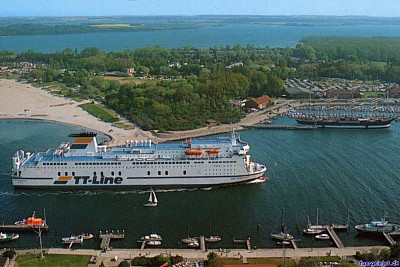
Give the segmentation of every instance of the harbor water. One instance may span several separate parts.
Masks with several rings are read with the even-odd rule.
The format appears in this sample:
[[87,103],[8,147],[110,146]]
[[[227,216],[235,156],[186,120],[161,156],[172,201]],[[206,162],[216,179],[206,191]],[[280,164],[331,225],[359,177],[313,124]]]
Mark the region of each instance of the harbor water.
[[[126,236],[125,240],[111,243],[113,247],[129,248],[138,247],[136,241],[140,236],[154,232],[163,236],[163,248],[173,248],[184,247],[178,241],[190,234],[194,236],[214,234],[222,237],[222,242],[209,246],[227,248],[235,247],[231,240],[251,237],[252,247],[275,247],[275,243],[270,237],[270,232],[279,228],[281,210],[284,209],[284,219],[288,231],[301,241],[298,247],[313,247],[334,246],[327,241],[317,241],[302,235],[301,230],[306,227],[308,214],[312,222],[316,224],[316,212],[319,207],[319,223],[324,224],[337,223],[346,224],[349,211],[350,233],[338,233],[345,246],[378,245],[388,245],[384,238],[359,236],[354,229],[355,224],[370,222],[374,218],[380,219],[386,211],[389,220],[400,222],[400,197],[398,190],[400,183],[400,158],[398,151],[400,144],[400,123],[394,121],[389,129],[369,130],[322,129],[310,131],[270,130],[247,130],[241,132],[241,138],[250,143],[252,160],[266,165],[269,171],[264,175],[270,179],[264,183],[248,184],[231,187],[194,190],[157,191],[159,206],[154,208],[142,207],[148,197],[148,192],[134,191],[15,190],[11,184],[11,158],[18,149],[33,152],[46,150],[50,147],[56,147],[61,141],[72,140],[66,136],[70,133],[86,130],[78,127],[46,122],[15,120],[0,120],[0,202],[0,221],[9,224],[27,217],[34,211],[41,218],[44,207],[50,228],[48,233],[43,234],[44,247],[63,247],[60,238],[88,231],[98,236],[99,230],[125,230]],[[1,244],[7,247],[29,248],[38,247],[38,239],[34,233],[22,233],[19,241]],[[99,239],[84,241],[83,248],[99,248]],[[294,123],[294,119],[280,119],[285,123]],[[104,141],[106,136],[99,136]]]

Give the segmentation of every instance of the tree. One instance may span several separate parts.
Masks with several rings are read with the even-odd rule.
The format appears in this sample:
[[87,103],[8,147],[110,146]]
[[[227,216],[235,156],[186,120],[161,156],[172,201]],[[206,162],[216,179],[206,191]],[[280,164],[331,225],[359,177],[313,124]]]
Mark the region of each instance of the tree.
[[220,260],[218,256],[215,252],[210,252],[207,256],[207,258],[206,265],[210,267],[215,267],[219,266]]
[[118,267],[129,267],[132,265],[127,261],[125,260],[123,261],[118,264]]
[[5,251],[4,251],[2,255],[3,255],[3,257],[13,258],[16,254],[16,251],[13,249],[9,249]]

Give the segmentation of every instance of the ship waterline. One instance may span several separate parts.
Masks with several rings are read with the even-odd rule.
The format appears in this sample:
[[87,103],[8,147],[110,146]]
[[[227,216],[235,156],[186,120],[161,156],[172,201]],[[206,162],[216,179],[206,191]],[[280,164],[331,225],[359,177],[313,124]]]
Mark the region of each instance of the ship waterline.
[[181,143],[155,144],[150,140],[134,141],[127,141],[125,146],[109,147],[97,144],[96,136],[88,134],[77,135],[72,144],[68,142],[62,143],[55,149],[50,149],[45,152],[31,153],[20,150],[13,156],[13,167],[12,184],[18,188],[69,188],[85,189],[94,188],[102,189],[151,188],[197,188],[215,186],[223,186],[248,182],[261,177],[266,172],[266,167],[262,164],[251,162],[248,154],[250,147],[246,142],[241,141],[239,135],[233,131],[229,137],[218,137],[211,139],[199,139],[187,140]]

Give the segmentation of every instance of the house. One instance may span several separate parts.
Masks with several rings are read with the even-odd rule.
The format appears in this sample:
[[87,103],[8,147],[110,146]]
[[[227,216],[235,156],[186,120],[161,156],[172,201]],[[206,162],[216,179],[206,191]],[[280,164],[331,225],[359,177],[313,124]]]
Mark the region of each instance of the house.
[[181,63],[179,62],[171,62],[167,65],[170,67],[182,68],[181,67]]
[[387,91],[386,92],[388,98],[400,98],[400,88],[394,88],[392,89],[391,89]]
[[271,102],[271,98],[269,96],[265,95],[262,96],[257,98],[253,98],[245,103],[245,108],[248,109],[255,108],[259,109],[263,109],[267,107],[270,103]]
[[131,67],[132,68],[128,68],[124,69],[124,72],[130,77],[132,77],[134,75],[135,71],[135,69]]
[[228,69],[231,69],[236,67],[240,67],[244,65],[243,64],[242,62],[236,62],[238,63],[234,63],[225,67]]
[[293,99],[310,98],[310,97],[315,98],[315,94],[309,89],[308,89],[301,87],[288,87],[286,88],[285,89],[286,93],[288,96],[288,97]]

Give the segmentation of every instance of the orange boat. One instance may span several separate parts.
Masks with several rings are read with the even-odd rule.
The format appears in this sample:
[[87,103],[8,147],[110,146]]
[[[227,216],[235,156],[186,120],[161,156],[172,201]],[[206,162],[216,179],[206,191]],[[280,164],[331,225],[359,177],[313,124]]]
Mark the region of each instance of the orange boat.
[[217,154],[221,151],[218,149],[212,149],[205,151],[209,154]]
[[201,150],[186,150],[185,153],[187,155],[202,155],[203,151]]

